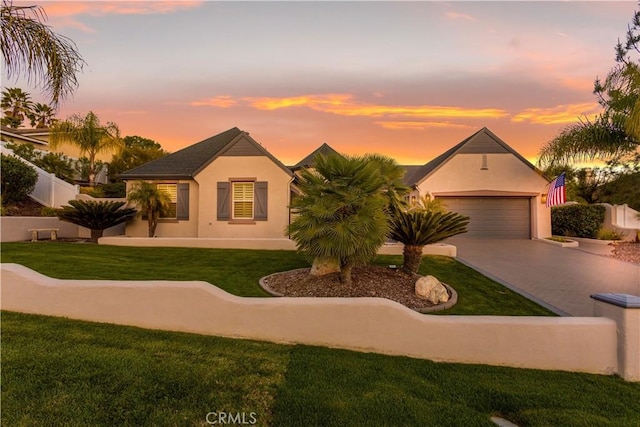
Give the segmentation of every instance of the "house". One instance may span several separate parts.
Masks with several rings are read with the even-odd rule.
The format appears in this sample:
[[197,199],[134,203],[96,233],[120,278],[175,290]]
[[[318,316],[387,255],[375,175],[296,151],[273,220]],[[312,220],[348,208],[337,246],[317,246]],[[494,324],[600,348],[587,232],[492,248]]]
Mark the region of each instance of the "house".
[[[143,180],[155,183],[160,188],[169,193],[172,199],[172,209],[159,223],[156,233],[160,237],[237,238],[283,238],[289,221],[289,205],[293,173],[247,133],[235,127],[171,154],[121,174],[121,178],[126,181],[128,192],[135,181]],[[143,237],[148,235],[146,220],[137,219],[127,226],[126,232],[128,236]]]
[[411,197],[415,198],[429,193],[433,196],[443,201],[448,209],[470,217],[468,232],[460,237],[535,238],[543,238],[551,235],[550,209],[546,207],[546,194],[549,182],[537,168],[485,127],[434,159],[422,166],[413,166],[407,167],[406,183],[413,188]]
[[[294,182],[295,172],[304,167],[312,167],[315,154],[338,153],[325,143],[292,167],[285,166],[245,132],[236,127],[172,154],[122,174],[128,189],[136,179],[154,182],[171,195],[173,202],[171,213],[159,225],[157,235],[163,237],[269,238],[283,238],[290,219],[289,206],[292,193],[297,192]],[[405,166],[405,181],[412,189],[410,200],[429,194],[443,200],[447,208],[470,217],[469,232],[464,236],[510,238],[541,238],[551,235],[550,211],[543,202],[549,183],[534,166],[489,130],[483,128],[423,166]],[[147,223],[139,219],[127,226],[127,235],[143,237],[147,235]]]

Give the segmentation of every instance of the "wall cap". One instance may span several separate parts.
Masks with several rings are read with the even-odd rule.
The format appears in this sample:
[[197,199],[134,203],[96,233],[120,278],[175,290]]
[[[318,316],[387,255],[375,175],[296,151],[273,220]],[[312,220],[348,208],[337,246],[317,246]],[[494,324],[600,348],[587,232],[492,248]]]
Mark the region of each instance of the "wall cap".
[[613,305],[625,308],[640,308],[640,296],[618,293],[600,293],[589,296],[595,300],[605,302]]

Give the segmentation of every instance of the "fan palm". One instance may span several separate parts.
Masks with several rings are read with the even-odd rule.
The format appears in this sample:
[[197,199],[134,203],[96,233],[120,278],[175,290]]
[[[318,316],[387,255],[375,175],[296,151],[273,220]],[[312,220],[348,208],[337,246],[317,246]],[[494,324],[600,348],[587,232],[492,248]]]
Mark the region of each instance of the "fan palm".
[[148,237],[154,237],[159,220],[159,218],[170,209],[171,199],[168,193],[158,189],[156,185],[145,181],[141,181],[134,184],[127,197],[128,201],[133,203],[139,206],[142,217],[146,216],[148,223]]
[[403,270],[408,273],[416,274],[421,264],[423,246],[439,242],[449,237],[467,232],[466,227],[470,218],[454,212],[446,212],[435,210],[414,209],[407,211],[397,210],[391,220],[391,238],[404,244],[403,255]]
[[69,200],[69,206],[64,206],[57,211],[57,216],[61,220],[73,223],[87,228],[91,230],[91,237],[92,241],[97,242],[98,238],[102,237],[104,230],[124,222],[132,218],[136,213],[135,208],[123,208],[126,202],[103,202],[76,200]]
[[42,129],[50,127],[54,122],[55,110],[50,106],[46,104],[40,103],[35,103],[32,107],[29,117],[31,122],[31,126],[38,129]]
[[106,125],[102,125],[99,119],[91,110],[85,117],[77,114],[71,116],[66,120],[54,124],[51,129],[50,136],[50,144],[53,149],[64,142],[69,143],[79,148],[81,153],[86,155],[89,161],[88,179],[91,185],[94,183],[96,174],[96,155],[101,152],[110,151],[114,149],[120,149],[122,145],[119,133],[119,128],[115,123],[107,122]]
[[378,249],[384,242],[389,231],[389,227],[386,212],[388,204],[384,192],[385,182],[374,162],[369,162],[366,158],[348,157],[338,155],[316,156],[314,169],[302,169],[298,183],[302,195],[293,199],[291,207],[296,216],[288,228],[289,234],[301,251],[313,258],[330,258],[338,261],[340,268],[340,276],[342,283],[352,284],[351,271],[354,265],[368,261],[376,255]]
[[30,98],[30,94],[19,88],[7,88],[2,92],[2,96],[0,105],[4,113],[3,122],[2,124],[12,128],[17,128],[21,126],[25,118],[26,117],[30,116],[33,105]]
[[51,102],[55,106],[78,86],[76,75],[82,68],[85,63],[77,50],[75,43],[69,39],[53,32],[50,27],[45,24],[46,16],[43,8],[39,6],[14,6],[11,0],[3,0],[0,9],[0,49],[4,59],[5,71],[8,78],[21,75],[24,71],[29,80],[35,80],[36,86],[42,86],[50,97]]

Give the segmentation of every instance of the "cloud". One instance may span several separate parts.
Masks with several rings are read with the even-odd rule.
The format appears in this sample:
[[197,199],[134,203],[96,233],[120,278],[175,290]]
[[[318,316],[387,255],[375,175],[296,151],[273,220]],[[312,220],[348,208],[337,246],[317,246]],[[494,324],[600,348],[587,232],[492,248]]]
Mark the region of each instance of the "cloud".
[[470,22],[477,22],[477,19],[472,16],[467,14],[450,11],[445,14],[445,18],[452,20],[464,20]]
[[430,128],[469,128],[473,127],[468,125],[462,124],[457,124],[449,122],[436,122],[414,121],[377,121],[373,123],[386,129],[395,130],[402,130],[406,129],[413,130],[422,130]]
[[47,16],[56,27],[69,27],[78,29],[87,32],[94,32],[91,28],[74,18],[81,15],[99,16],[108,15],[134,15],[165,14],[200,6],[204,2],[200,1],[136,1],[90,2],[75,1],[59,2],[46,2],[43,7]]
[[233,99],[231,96],[225,95],[217,96],[212,98],[208,98],[196,101],[190,102],[189,105],[196,106],[207,106],[223,108],[229,108],[237,105],[238,101]]
[[345,116],[387,117],[406,117],[415,119],[424,118],[500,118],[509,115],[505,110],[492,108],[468,108],[452,106],[420,105],[387,105],[366,103],[355,101],[353,95],[345,94],[313,95],[279,98],[272,97],[252,98],[244,98],[254,108],[264,110],[272,110],[295,107],[305,107],[322,112]]
[[584,103],[560,105],[549,108],[528,108],[517,114],[511,120],[514,122],[523,122],[527,121],[534,124],[552,125],[561,124],[572,123],[576,122],[579,117],[584,116],[591,118],[601,111],[601,107],[598,103],[592,102],[590,103]]

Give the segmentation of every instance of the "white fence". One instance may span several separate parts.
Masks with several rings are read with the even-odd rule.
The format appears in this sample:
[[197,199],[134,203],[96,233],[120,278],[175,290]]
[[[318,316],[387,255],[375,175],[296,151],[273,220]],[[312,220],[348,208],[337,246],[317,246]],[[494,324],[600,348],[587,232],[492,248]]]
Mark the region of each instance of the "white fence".
[[58,178],[53,174],[45,171],[29,162],[15,155],[11,150],[2,145],[1,152],[5,155],[11,155],[17,158],[21,161],[35,169],[38,176],[35,188],[30,195],[33,199],[46,206],[58,208],[67,204],[69,200],[74,200],[79,193],[79,186],[67,183],[67,182]]
[[[202,282],[83,280],[60,280],[47,277],[18,264],[2,264],[1,309],[6,310],[158,329],[289,343],[299,343],[415,357],[445,362],[481,364],[623,375],[626,380],[640,381],[639,367],[631,360],[638,350],[637,337],[640,309],[625,309],[611,306],[612,313],[603,313],[602,317],[444,316],[422,315],[392,301],[380,298],[247,298],[231,295],[212,285]],[[597,304],[607,304],[595,300],[594,313],[599,310]]]

